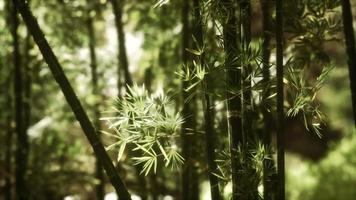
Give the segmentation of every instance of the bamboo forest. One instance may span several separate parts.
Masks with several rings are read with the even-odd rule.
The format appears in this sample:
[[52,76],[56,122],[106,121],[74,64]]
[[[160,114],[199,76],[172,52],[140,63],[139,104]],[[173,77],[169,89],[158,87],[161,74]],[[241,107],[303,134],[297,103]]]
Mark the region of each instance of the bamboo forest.
[[356,0],[0,0],[0,200],[356,200],[356,48],[355,42],[356,12]]

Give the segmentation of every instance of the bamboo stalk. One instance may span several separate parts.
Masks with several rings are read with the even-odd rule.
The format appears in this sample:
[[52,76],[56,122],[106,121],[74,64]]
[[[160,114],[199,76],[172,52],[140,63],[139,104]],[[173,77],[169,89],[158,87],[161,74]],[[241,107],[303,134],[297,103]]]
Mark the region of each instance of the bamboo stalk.
[[348,57],[348,63],[349,75],[352,103],[354,122],[354,126],[356,127],[356,54],[355,39],[353,25],[353,19],[351,7],[350,2],[349,0],[343,0],[341,1],[342,7],[342,13],[344,30],[345,40],[346,50]]
[[[249,63],[243,63],[243,103],[242,102],[243,118],[242,124],[243,128],[243,133],[245,138],[245,142],[243,150],[243,154],[246,159],[245,167],[246,171],[245,173],[247,177],[243,186],[245,191],[247,190],[244,195],[250,200],[254,200],[259,198],[258,188],[259,182],[259,178],[253,165],[253,160],[255,159],[251,153],[254,149],[256,145],[257,138],[253,128],[254,123],[253,110],[252,83],[252,65]],[[251,39],[251,0],[242,0],[240,6],[240,22],[237,24],[241,24],[242,30],[241,36],[240,40],[244,54],[248,56],[248,52],[250,47]]]
[[221,4],[226,16],[223,20],[223,34],[224,42],[225,60],[226,76],[227,98],[228,126],[230,141],[231,166],[232,180],[232,200],[240,200],[243,195],[242,187],[243,183],[239,184],[241,182],[241,178],[242,163],[239,162],[238,153],[238,149],[240,146],[242,151],[244,140],[244,136],[242,126],[242,96],[241,92],[242,86],[242,75],[241,68],[237,60],[239,53],[239,44],[241,36],[241,29],[236,16],[236,6],[232,0],[224,0]]
[[18,33],[19,21],[16,8],[17,4],[14,0],[11,9],[12,22],[11,25],[11,33],[13,40],[12,44],[13,46],[13,51],[14,83],[15,107],[15,116],[16,126],[15,131],[17,135],[16,158],[16,163],[15,168],[16,180],[15,185],[17,197],[16,198],[20,200],[27,199],[28,193],[26,176],[28,164],[28,140],[27,133],[25,128],[26,124],[24,117],[25,112],[23,95],[24,91],[23,86],[23,68],[21,65],[21,57],[19,47],[19,37]]
[[[123,70],[124,74],[125,82],[128,86],[132,86],[133,82],[129,71],[129,65],[127,57],[125,42],[125,36],[122,19],[123,12],[124,0],[110,0],[115,18],[115,25],[117,30],[118,44],[119,45],[118,50],[118,60],[119,64],[118,69],[118,77],[122,76],[121,75],[120,71]],[[119,77],[118,80],[118,88],[121,88],[120,79]]]
[[[4,179],[4,185],[3,189],[4,193],[4,200],[11,200],[12,198],[12,190],[13,192],[12,179],[11,179],[13,172],[12,155],[13,141],[14,133],[12,125],[13,119],[13,115],[11,111],[13,110],[13,98],[11,90],[9,90],[11,87],[12,75],[11,70],[7,75],[5,83],[2,87],[1,90],[2,94],[7,94],[6,97],[5,108],[7,108],[3,111],[6,113],[5,118],[5,136],[4,140],[6,145],[5,146],[4,152],[5,156],[4,161],[4,168],[5,172]],[[3,65],[0,59],[0,68],[3,69]]]
[[[90,0],[87,0],[88,7],[87,16],[87,27],[89,43],[88,45],[89,49],[90,57],[90,62],[92,89],[92,95],[97,96],[99,96],[98,83],[97,63],[95,47],[96,43],[95,37],[94,24],[92,16],[89,14],[92,12],[93,8],[92,9],[93,3],[92,4]],[[96,200],[103,200],[105,195],[105,184],[104,179],[103,168],[99,160],[97,158],[95,161],[95,176],[96,178],[99,182],[95,187]],[[95,102],[93,107],[93,111],[94,115],[93,114],[94,125],[96,130],[100,130],[100,120],[99,122],[100,117],[99,104],[97,99],[95,97]],[[100,136],[99,134],[99,138],[100,140]]]
[[[261,0],[261,4],[263,17],[263,34],[262,55],[262,59],[263,67],[262,71],[263,75],[263,81],[265,85],[268,85],[270,81],[270,73],[269,69],[270,65],[270,58],[271,52],[270,48],[271,34],[272,33],[271,26],[272,26],[271,21],[271,0]],[[263,161],[263,180],[264,192],[263,194],[264,200],[272,200],[274,194],[276,194],[276,190],[273,178],[275,177],[275,169],[274,165],[275,165],[273,160],[268,158]],[[271,145],[271,131],[272,117],[270,112],[269,112],[267,107],[263,107],[262,111],[264,123],[263,135],[262,138],[264,146],[269,149]],[[265,87],[263,92],[262,101],[264,105],[266,103],[267,99],[270,95],[270,87]],[[271,152],[267,152],[270,154],[267,156],[271,157]]]
[[[195,115],[192,104],[194,103],[195,99],[191,99],[190,101],[187,101],[189,97],[193,92],[184,90],[189,87],[191,81],[182,79],[182,99],[183,107],[181,113],[183,118],[186,119],[182,124],[181,132],[182,142],[182,155],[185,159],[182,171],[182,183],[181,198],[187,200],[191,200],[192,196],[196,191],[192,191],[191,188],[193,183],[192,176],[193,165],[192,150],[193,149],[192,142],[193,138],[192,135],[189,135],[190,130],[194,130],[196,123]],[[190,38],[189,15],[190,9],[189,0],[183,0],[181,9],[182,13],[182,26],[182,47],[181,51],[182,55],[182,62],[185,67],[182,69],[191,68],[188,62],[189,58],[189,53],[186,49],[190,48],[189,44],[190,42]]]
[[[253,142],[249,140],[254,139],[252,128],[253,121],[252,114],[252,103],[251,78],[250,74],[252,73],[252,66],[248,65],[243,67],[243,126],[244,134],[246,135],[246,139],[248,143]],[[243,0],[241,3],[240,13],[241,17],[242,32],[241,37],[241,41],[244,51],[248,50],[251,40],[251,7],[250,0]]]
[[[208,165],[208,175],[210,183],[211,197],[212,200],[221,200],[222,198],[219,189],[218,178],[213,174],[217,169],[217,165],[215,161],[215,148],[214,131],[213,108],[210,95],[211,91],[211,85],[210,87],[211,79],[209,73],[206,73],[202,82],[202,89],[204,93],[202,100],[203,107],[204,111],[204,127],[206,138],[206,146]],[[196,39],[197,44],[196,45],[198,49],[202,49],[204,45],[203,30],[203,24],[202,11],[200,5],[200,0],[194,0],[193,3],[194,23],[194,27],[193,34]],[[205,64],[204,51],[199,57],[198,64],[199,62],[202,67],[206,68]]]
[[[12,200],[13,186],[11,178],[13,172],[12,151],[13,145],[14,131],[12,125],[13,120],[14,122],[14,114],[12,114],[12,110],[14,109],[13,104],[14,99],[12,91],[13,91],[12,87],[12,82],[14,77],[13,74],[13,70],[9,70],[9,72],[7,75],[5,83],[1,91],[5,94],[8,90],[6,100],[6,132],[5,141],[7,145],[5,147],[5,159],[4,168],[6,172],[5,176],[4,193],[4,200]],[[12,27],[11,23],[12,15],[11,0],[6,0],[5,2],[6,18],[6,22],[9,27]],[[0,68],[3,69],[3,63],[0,59]]]
[[278,185],[277,200],[285,200],[285,173],[284,142],[284,111],[283,107],[284,99],[283,68],[283,6],[284,0],[277,0],[275,10],[276,8],[276,43],[277,53],[276,51],[277,77],[277,169]]

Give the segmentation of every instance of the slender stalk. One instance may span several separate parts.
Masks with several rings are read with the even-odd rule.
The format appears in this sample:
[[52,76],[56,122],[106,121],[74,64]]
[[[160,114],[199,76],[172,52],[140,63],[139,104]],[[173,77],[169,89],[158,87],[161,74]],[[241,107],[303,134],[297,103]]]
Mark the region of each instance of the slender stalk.
[[[92,7],[93,5],[92,1],[88,0],[87,3],[88,3],[87,24],[88,35],[89,43],[90,61],[92,89],[92,95],[97,96],[99,96],[98,83],[97,63],[95,47],[96,44],[94,27],[93,20],[91,13],[93,9]],[[104,186],[105,186],[104,179],[103,168],[99,160],[97,159],[96,158],[95,165],[95,175],[96,179],[100,182],[95,186],[96,199],[99,200],[103,200],[105,195],[105,191]],[[94,122],[94,126],[96,130],[100,130],[100,123],[99,118],[100,120],[99,102],[96,98],[95,101],[93,109],[94,115],[93,114]]]
[[356,56],[355,39],[353,25],[353,19],[351,6],[349,0],[343,0],[341,1],[342,7],[342,13],[344,30],[345,40],[346,50],[348,57],[348,62],[349,76],[351,93],[352,103],[354,121],[354,125],[356,128]]
[[21,64],[21,57],[19,49],[19,40],[18,31],[19,21],[16,9],[17,3],[13,2],[11,11],[12,15],[12,23],[11,32],[13,40],[13,51],[14,81],[15,107],[15,116],[16,126],[15,130],[17,135],[16,160],[16,165],[15,169],[16,173],[16,198],[20,200],[23,199],[27,199],[28,195],[26,175],[27,171],[28,151],[28,139],[27,134],[25,129],[24,116],[24,107],[23,92],[24,94],[23,85],[23,76]]
[[[194,129],[196,123],[194,114],[192,108],[191,109],[194,100],[186,101],[192,93],[184,90],[189,87],[190,81],[186,80],[182,80],[182,102],[183,104],[182,115],[185,119],[182,125],[181,131],[182,139],[182,155],[186,161],[184,164],[182,172],[182,183],[181,198],[187,200],[191,200],[192,193],[197,192],[191,190],[192,185],[192,181],[191,177],[193,168],[192,167],[193,162],[192,155],[192,144],[191,142],[192,138],[189,134],[190,130]],[[189,30],[189,10],[190,12],[189,0],[182,0],[182,26],[183,24],[182,33],[182,62],[184,66],[189,67],[190,67],[188,62],[189,58],[189,53],[185,50],[189,48],[190,35]],[[182,69],[186,69],[185,67]]]
[[[11,179],[12,175],[12,159],[13,137],[13,129],[11,125],[12,123],[13,118],[11,110],[13,107],[12,101],[13,101],[11,92],[7,92],[6,103],[6,127],[5,132],[6,130],[5,140],[6,144],[5,149],[5,160],[4,167],[6,174],[5,174],[4,195],[4,199],[7,200],[11,200],[12,198],[12,183]],[[6,84],[4,84],[4,91],[3,89],[4,94],[11,88],[10,83],[11,85],[11,73],[9,73],[9,76],[6,81]]]
[[148,93],[151,93],[152,91],[152,81],[154,77],[153,75],[154,75],[152,71],[153,71],[152,68],[152,66],[148,67],[145,71],[144,76],[144,83],[146,90],[147,88]]
[[[222,198],[219,189],[219,185],[218,178],[213,174],[217,169],[217,165],[215,161],[215,149],[214,130],[213,109],[213,105],[211,101],[211,85],[210,87],[211,79],[209,73],[207,73],[204,78],[202,82],[202,89],[204,93],[202,100],[203,107],[204,111],[204,126],[206,138],[206,145],[208,164],[208,174],[210,183],[211,195],[211,200],[219,200]],[[200,6],[200,0],[193,0],[194,18],[194,28],[193,33],[197,43],[196,45],[197,49],[203,49],[204,44],[203,33],[203,25],[202,10]],[[205,64],[204,57],[204,52],[199,57],[198,63],[208,71],[208,70]]]
[[[13,120],[14,116],[12,113],[13,107],[13,98],[12,85],[13,73],[12,75],[13,70],[9,70],[3,90],[3,94],[7,94],[6,101],[6,133],[5,140],[6,144],[5,149],[5,159],[4,168],[6,172],[5,176],[4,193],[4,200],[12,200],[13,186],[11,178],[13,174],[12,158],[13,138],[14,131],[12,125]],[[6,22],[7,26],[11,29],[12,25],[12,8],[12,4],[10,0],[6,0],[5,2],[6,18]],[[2,60],[0,60],[1,69],[5,69],[4,68]]]
[[277,169],[278,183],[278,187],[277,200],[285,200],[285,165],[284,160],[285,162],[284,153],[284,111],[283,107],[284,99],[283,71],[283,6],[284,0],[277,0],[276,3],[276,46],[277,50],[276,54],[277,80]]
[[[243,127],[244,133],[246,136],[247,142],[252,142],[253,136],[252,127],[253,122],[252,113],[252,101],[251,80],[252,66],[249,64],[243,67],[243,99]],[[240,11],[242,28],[241,41],[244,51],[248,50],[251,40],[251,9],[250,0],[242,0]]]
[[[12,198],[12,183],[11,179],[12,169],[12,158],[11,154],[12,150],[12,143],[13,133],[11,125],[12,118],[9,111],[8,115],[7,113],[6,122],[6,135],[5,139],[6,143],[5,158],[5,164],[4,168],[6,172],[5,179],[4,192],[5,200],[11,200]],[[11,102],[8,102],[12,100],[11,99],[10,95],[8,95],[7,100],[7,104],[8,108],[12,108]]]
[[[262,59],[263,67],[262,71],[263,75],[263,81],[264,85],[268,86],[270,79],[270,73],[269,69],[270,65],[270,58],[271,52],[270,48],[271,34],[272,30],[271,29],[271,2],[270,0],[261,0],[261,4],[263,17],[263,23],[262,21],[263,29]],[[263,180],[264,192],[263,194],[264,200],[271,200],[276,193],[276,189],[274,187],[274,183],[273,179],[275,171],[274,163],[272,159],[265,159],[263,162]],[[264,125],[262,140],[265,147],[271,147],[271,130],[272,118],[271,114],[268,109],[267,104],[262,110]],[[266,103],[267,99],[270,95],[270,88],[265,86],[262,97],[262,102]],[[272,156],[269,151],[269,157],[273,157]]]
[[[257,139],[256,135],[253,131],[253,126],[254,122],[253,115],[252,83],[251,75],[252,73],[252,65],[248,63],[244,63],[242,67],[243,67],[243,104],[242,102],[243,117],[242,124],[243,128],[243,132],[245,139],[245,145],[244,143],[243,153],[246,157],[245,166],[247,178],[243,180],[245,180],[244,187],[246,198],[253,200],[258,199],[259,195],[258,191],[259,179],[255,169],[253,165],[254,157],[250,152],[255,148]],[[242,0],[240,7],[240,21],[242,29],[241,38],[240,40],[241,42],[243,50],[247,57],[250,46],[251,40],[251,4],[250,0]]]
[[[129,66],[126,52],[125,39],[125,34],[122,19],[124,3],[124,0],[110,0],[115,18],[115,25],[117,30],[118,44],[119,45],[118,50],[118,60],[119,64],[118,69],[118,76],[120,77],[121,76],[120,71],[123,70],[125,79],[125,83],[130,86],[134,83],[133,82],[129,71]],[[121,78],[118,78],[118,88],[121,88],[120,79]]]
[[153,173],[154,174],[151,174],[149,178],[150,180],[150,189],[152,200],[158,200],[159,195],[160,191],[159,190],[159,186],[157,178],[157,175]]
[[33,37],[52,73],[56,81],[60,87],[66,99],[82,128],[85,134],[97,157],[101,162],[111,182],[118,194],[120,199],[125,200],[131,200],[130,195],[114,166],[99,138],[94,127],[90,121],[81,104],[77,97],[64,72],[62,68],[47,41],[35,18],[31,12],[26,1],[22,0],[13,0],[19,11],[28,29]]
[[27,131],[30,126],[31,114],[31,104],[32,84],[32,73],[30,63],[30,57],[29,52],[31,48],[31,37],[30,33],[27,33],[25,40],[24,57],[25,62],[23,62],[24,72],[24,121],[24,128],[27,135]]
[[238,39],[240,35],[238,27],[240,27],[236,15],[236,6],[232,0],[222,0],[222,8],[225,12],[224,14],[226,19],[223,19],[223,33],[225,57],[226,79],[227,95],[228,129],[230,140],[231,167],[232,179],[232,199],[234,200],[241,199],[244,192],[242,188],[243,183],[239,186],[239,182],[241,179],[241,173],[239,173],[242,169],[242,163],[239,162],[238,153],[238,148],[243,147],[244,136],[242,126],[242,99],[241,90],[242,88],[241,69],[237,60],[239,54]]

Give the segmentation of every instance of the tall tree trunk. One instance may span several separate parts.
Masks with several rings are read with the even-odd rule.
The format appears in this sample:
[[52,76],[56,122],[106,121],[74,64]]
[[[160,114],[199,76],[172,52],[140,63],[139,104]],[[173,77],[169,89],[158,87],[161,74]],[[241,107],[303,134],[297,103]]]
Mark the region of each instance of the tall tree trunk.
[[157,175],[153,173],[154,174],[149,175],[150,189],[151,196],[152,198],[150,199],[154,200],[158,200],[159,194],[159,188],[158,184]]
[[[93,1],[87,0],[88,7],[87,18],[87,24],[89,44],[90,59],[90,63],[92,83],[92,94],[95,100],[93,110],[93,116],[94,126],[97,131],[101,129],[99,118],[100,120],[99,102],[97,98],[100,96],[98,88],[98,82],[97,63],[95,47],[96,45],[95,31],[93,19],[90,13],[94,10],[93,7],[95,2]],[[99,183],[95,186],[96,200],[103,200],[105,195],[104,186],[105,188],[104,176],[102,166],[99,160],[96,158],[95,165],[95,176]]]
[[[252,130],[252,102],[251,79],[252,67],[249,63],[249,65],[243,66],[243,126],[244,133],[246,136],[247,142],[253,142],[249,140],[255,139]],[[243,0],[241,3],[240,12],[242,29],[241,40],[242,47],[245,53],[247,52],[251,41],[251,9],[250,0]]]
[[[12,198],[12,183],[11,179],[12,175],[12,155],[13,131],[11,125],[12,121],[11,112],[8,112],[6,118],[6,135],[5,139],[6,143],[5,158],[5,164],[4,168],[6,172],[5,177],[4,194],[5,200],[11,200]],[[11,103],[12,99],[10,94],[8,94],[7,100],[7,104],[8,108],[12,108],[12,104]]]
[[23,83],[23,70],[21,66],[21,57],[19,49],[19,39],[18,32],[19,21],[16,9],[17,3],[13,2],[11,11],[12,15],[12,25],[11,32],[13,40],[13,55],[14,77],[14,83],[15,105],[15,117],[16,127],[15,129],[17,137],[16,158],[16,165],[15,169],[16,173],[16,189],[17,199],[27,199],[28,195],[26,175],[27,171],[28,151],[28,140],[25,128],[24,118]]
[[[191,129],[191,122],[195,119],[191,119],[191,112],[189,104],[192,102],[187,102],[190,93],[184,90],[189,87],[190,82],[187,80],[182,80],[182,96],[183,108],[181,113],[184,119],[185,119],[182,125],[181,131],[182,143],[182,155],[186,161],[183,166],[182,173],[182,182],[181,198],[184,199],[189,200],[190,194],[190,186],[191,180],[190,182],[191,166],[191,145],[189,144],[190,140],[189,135],[189,129]],[[186,50],[189,46],[189,0],[182,0],[182,26],[183,24],[182,33],[182,57],[183,69],[187,69],[185,68],[188,67],[188,58],[189,56]]]
[[[196,169],[194,167],[196,160],[196,156],[194,156],[193,151],[195,144],[194,140],[196,139],[192,133],[196,127],[196,114],[195,110],[196,106],[196,97],[190,98],[188,97],[194,93],[194,91],[186,91],[185,89],[189,87],[191,81],[187,80],[182,80],[182,104],[183,102],[182,116],[186,119],[182,125],[182,154],[186,161],[183,167],[182,180],[182,184],[181,199],[188,200],[199,200],[199,195],[199,191],[195,191],[199,188],[197,180],[198,179]],[[190,48],[190,38],[191,36],[189,24],[189,15],[190,9],[189,0],[183,0],[182,4],[182,22],[183,26],[182,33],[182,57],[183,65],[185,65],[184,69],[190,68],[191,71],[193,67],[189,61],[190,58],[189,53],[186,49]]]
[[6,111],[5,109],[6,116],[5,143],[6,144],[5,149],[5,158],[4,169],[6,174],[5,175],[5,183],[3,188],[4,190],[4,199],[7,200],[11,200],[12,198],[12,159],[13,137],[13,131],[12,124],[13,118],[11,110],[12,110],[13,106],[12,101],[13,101],[12,96],[12,92],[9,92],[9,88],[11,88],[11,73],[9,73],[8,77],[4,86],[3,94],[7,94],[6,99]]
[[343,21],[345,40],[346,50],[348,57],[348,67],[349,71],[350,87],[351,91],[352,103],[354,122],[354,126],[356,127],[356,56],[355,39],[353,25],[353,19],[351,7],[350,2],[349,0],[343,0],[341,1],[342,5],[342,11]]
[[[242,116],[241,87],[242,83],[241,76],[241,69],[237,60],[239,53],[239,48],[237,39],[240,34],[237,28],[239,26],[236,15],[236,6],[232,0],[222,0],[222,8],[225,12],[224,14],[227,19],[223,19],[223,33],[225,56],[226,79],[227,95],[228,126],[230,139],[230,145],[232,176],[232,200],[242,199],[242,196],[245,191],[238,185],[241,178],[241,173],[239,173],[242,169],[242,163],[239,162],[238,148],[243,148],[243,141]],[[242,182],[240,186],[244,185]]]
[[[11,179],[12,175],[12,155],[13,131],[11,125],[12,121],[11,112],[7,111],[6,122],[6,135],[5,139],[6,143],[5,154],[5,164],[4,168],[6,172],[5,177],[4,194],[5,200],[11,200],[12,198],[12,183]],[[10,93],[8,93],[7,99],[7,103],[6,103],[9,109],[13,107],[11,103],[12,99]]]
[[[13,173],[13,137],[14,131],[12,125],[14,119],[13,110],[14,110],[13,106],[13,94],[11,85],[12,85],[13,74],[13,70],[9,68],[7,76],[6,81],[3,87],[3,94],[7,94],[6,101],[6,133],[5,140],[6,144],[5,149],[5,159],[4,168],[6,172],[5,176],[4,193],[4,199],[9,200],[13,199],[13,185],[12,181]],[[9,27],[11,32],[12,26],[12,2],[9,0],[5,0],[6,19],[6,23],[7,27]],[[4,67],[1,61],[1,70]],[[9,63],[8,59],[6,63]]]
[[[253,156],[251,152],[256,148],[257,137],[253,129],[253,110],[252,87],[252,81],[251,77],[252,71],[252,65],[249,63],[243,63],[243,101],[242,106],[243,116],[242,125],[244,133],[245,141],[246,139],[243,149],[243,153],[246,157],[245,166],[246,171],[245,174],[246,178],[243,185],[245,185],[247,189],[244,195],[247,199],[254,200],[259,198],[258,187],[260,181],[255,169],[252,163],[255,158]],[[250,48],[251,36],[251,4],[250,0],[242,0],[240,10],[240,23],[242,28],[241,39],[242,48],[244,53],[247,57]]]
[[31,113],[31,103],[32,83],[32,72],[30,64],[31,60],[30,56],[31,44],[31,36],[29,32],[28,31],[25,39],[24,58],[23,66],[24,68],[24,85],[23,83],[24,89],[24,128],[27,135],[28,128],[30,127]]
[[[130,87],[133,83],[131,76],[130,77],[129,66],[126,52],[125,39],[125,34],[122,20],[124,4],[124,0],[110,0],[112,5],[113,12],[115,17],[115,25],[117,30],[118,44],[118,64],[119,62],[118,69],[118,77],[120,77],[121,76],[120,71],[123,70],[125,79],[125,83]],[[120,78],[118,78],[118,84],[119,92],[121,87]]]
[[152,91],[152,81],[154,77],[154,75],[152,71],[153,71],[153,66],[148,66],[150,67],[146,68],[144,75],[144,83],[146,90],[147,88],[148,93],[151,93]]
[[60,87],[67,101],[81,126],[97,157],[101,162],[111,182],[115,189],[118,193],[120,200],[131,200],[130,195],[114,166],[99,138],[94,127],[90,121],[82,106],[75,93],[66,76],[65,75],[63,70],[47,41],[35,18],[31,12],[26,1],[22,0],[13,0],[19,11],[27,27],[34,39],[51,71],[56,81]]
[[[145,184],[144,190],[145,189],[144,193],[147,197],[148,200],[149,192],[149,190],[152,197],[152,200],[156,200],[158,197],[156,196],[157,186],[153,185],[157,182],[156,178],[156,174],[151,174],[147,177],[148,178],[143,180],[145,180],[144,184]],[[154,76],[152,72],[152,66],[149,66],[145,71],[144,79],[144,83],[146,90],[147,88],[148,93],[151,93],[152,91],[152,84],[153,76]],[[140,176],[140,172],[136,169],[137,176]],[[149,184],[146,183],[148,182]],[[143,197],[142,199],[144,199]]]
[[[217,169],[217,165],[215,161],[215,149],[214,128],[213,111],[213,107],[211,95],[211,86],[210,88],[211,78],[208,72],[204,78],[202,82],[202,91],[204,92],[202,100],[203,107],[204,113],[204,126],[206,138],[206,146],[208,165],[208,174],[210,183],[211,195],[211,200],[221,200],[221,195],[219,189],[219,184],[218,177],[213,174]],[[202,50],[204,45],[203,32],[203,9],[200,5],[200,0],[193,0],[194,20],[193,34],[196,41],[196,49]],[[200,56],[195,58],[197,62],[208,71],[207,67],[204,60],[204,51]]]
[[284,96],[283,73],[283,6],[284,0],[277,0],[276,3],[276,51],[277,85],[277,165],[278,185],[278,189],[277,200],[285,200],[285,165],[284,160],[285,162],[284,153],[284,107],[283,109],[284,102]]
[[[261,0],[261,5],[263,17],[263,23],[262,21],[263,29],[262,59],[263,67],[262,71],[263,75],[263,82],[265,86],[269,86],[270,78],[270,70],[269,72],[270,65],[270,61],[269,63],[271,53],[270,49],[271,33],[272,33],[271,26],[272,26],[271,19],[271,0]],[[275,176],[275,169],[273,160],[268,158],[263,161],[263,184],[264,188],[263,193],[264,200],[270,200],[274,199],[274,195],[276,194],[275,183],[273,179]],[[267,103],[267,99],[270,95],[270,87],[264,87],[262,98],[262,103],[266,106],[263,106],[262,110],[264,126],[262,139],[264,146],[270,150],[271,142],[272,117],[269,111]],[[271,152],[268,152],[268,157],[272,158]]]

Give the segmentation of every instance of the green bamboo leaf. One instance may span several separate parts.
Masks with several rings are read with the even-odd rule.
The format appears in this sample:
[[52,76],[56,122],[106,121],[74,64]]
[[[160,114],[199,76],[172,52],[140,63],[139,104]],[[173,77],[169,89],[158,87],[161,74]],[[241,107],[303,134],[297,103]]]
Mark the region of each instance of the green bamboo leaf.
[[202,52],[197,50],[186,48],[185,50],[195,55],[199,56],[203,53]]
[[188,92],[191,90],[201,82],[199,81],[196,82],[191,84],[190,85],[188,88],[184,89],[187,93]]
[[168,157],[163,147],[159,141],[158,139],[157,141],[157,145],[158,145],[160,150],[164,156],[164,158],[166,161],[167,162],[168,161]]
[[112,150],[113,148],[121,144],[119,143],[121,142],[117,142],[113,144],[112,144],[105,148],[106,151]]
[[160,0],[157,2],[156,3],[153,7],[154,8],[160,7],[170,2],[168,1],[170,0]]
[[274,93],[272,94],[265,99],[270,99],[274,98],[277,94],[278,93]]
[[111,137],[115,138],[120,139],[120,137],[116,135],[106,131],[100,130],[99,132],[109,136],[110,137]]
[[122,141],[122,142],[119,149],[117,161],[119,162],[124,152],[126,146],[126,142],[124,141]]

